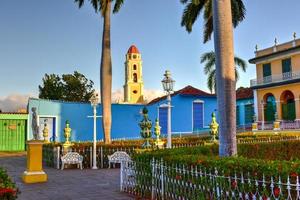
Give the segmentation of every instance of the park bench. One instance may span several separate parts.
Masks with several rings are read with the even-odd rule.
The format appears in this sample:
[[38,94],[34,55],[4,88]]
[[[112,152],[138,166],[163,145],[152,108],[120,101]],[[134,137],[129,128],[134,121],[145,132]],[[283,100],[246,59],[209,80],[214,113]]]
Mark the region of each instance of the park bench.
[[126,152],[122,151],[117,151],[111,155],[108,155],[108,160],[109,162],[108,163],[110,169],[111,164],[119,163],[131,161],[131,158],[130,157]]
[[67,164],[77,164],[78,169],[79,167],[80,166],[81,171],[83,167],[82,168],[83,157],[84,156],[82,156],[76,152],[68,152],[68,153],[61,157],[62,167],[61,165],[61,170],[65,169],[64,168],[64,165]]

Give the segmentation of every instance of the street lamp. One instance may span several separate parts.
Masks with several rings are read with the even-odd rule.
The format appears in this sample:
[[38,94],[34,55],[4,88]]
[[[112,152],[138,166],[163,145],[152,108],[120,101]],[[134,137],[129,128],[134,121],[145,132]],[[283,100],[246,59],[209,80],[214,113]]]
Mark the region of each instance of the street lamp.
[[172,147],[171,140],[171,95],[170,95],[173,90],[174,85],[175,81],[171,78],[171,74],[169,70],[166,70],[164,75],[164,79],[162,81],[162,85],[164,90],[167,94],[168,113],[167,123],[167,148],[171,148]]
[[93,116],[92,116],[94,121],[93,126],[94,126],[93,131],[93,165],[92,169],[97,169],[96,152],[96,120],[98,116],[97,115],[97,111],[96,109],[99,101],[98,94],[93,94],[93,95],[90,100],[91,105],[93,108]]

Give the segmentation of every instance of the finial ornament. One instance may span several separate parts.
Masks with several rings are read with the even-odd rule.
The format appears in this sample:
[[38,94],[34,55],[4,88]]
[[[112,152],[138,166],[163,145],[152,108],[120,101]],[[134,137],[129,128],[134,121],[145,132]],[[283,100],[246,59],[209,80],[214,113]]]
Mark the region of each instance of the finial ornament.
[[277,38],[276,37],[274,41],[275,45],[276,47],[278,43],[278,42]]
[[256,44],[255,49],[256,53],[258,50],[258,45]]
[[296,32],[294,32],[293,35],[294,40],[296,40]]

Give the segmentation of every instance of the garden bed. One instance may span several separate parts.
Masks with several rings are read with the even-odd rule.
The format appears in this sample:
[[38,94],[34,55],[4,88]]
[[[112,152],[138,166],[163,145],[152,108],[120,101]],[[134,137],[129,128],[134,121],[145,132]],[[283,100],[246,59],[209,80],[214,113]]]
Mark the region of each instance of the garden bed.
[[15,184],[7,174],[7,173],[4,169],[0,167],[0,199],[3,200],[12,200],[17,199],[17,195],[19,194],[19,190],[17,189]]
[[289,195],[294,199],[300,198],[299,194],[300,190],[299,176],[300,172],[300,141],[291,141],[251,144],[239,144],[238,147],[239,156],[235,157],[223,158],[218,158],[218,145],[204,146],[197,147],[161,150],[135,155],[133,167],[137,176],[134,185],[127,184],[124,190],[141,197],[148,198],[154,195],[158,199],[162,198],[207,199],[207,198],[216,199],[220,198],[265,199],[269,198],[274,199],[288,199]]

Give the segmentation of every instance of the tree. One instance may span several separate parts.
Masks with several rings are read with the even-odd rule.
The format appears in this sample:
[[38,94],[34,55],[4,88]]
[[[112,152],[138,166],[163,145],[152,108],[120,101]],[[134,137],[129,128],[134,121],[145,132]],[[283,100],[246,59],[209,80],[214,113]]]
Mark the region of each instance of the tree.
[[61,79],[60,75],[52,74],[49,75],[47,73],[42,80],[43,82],[42,86],[39,84],[39,98],[45,99],[56,100],[72,101],[83,102],[88,102],[91,97],[95,91],[93,88],[93,81],[89,80],[82,74],[76,71],[72,74],[63,74]]
[[39,98],[45,99],[56,100],[64,100],[64,90],[62,81],[59,75],[53,74],[48,75],[46,73],[43,79],[42,78],[43,86],[39,85]]
[[[111,143],[111,102],[112,77],[112,70],[111,53],[110,30],[111,4],[113,0],[89,0],[89,1],[97,14],[99,11],[104,19],[103,25],[102,44],[102,51],[100,69],[101,94],[103,118],[102,118],[104,137],[104,142],[107,144]],[[120,9],[124,2],[124,0],[114,0],[115,2],[114,6],[113,13],[117,13]],[[75,0],[75,4],[77,2],[80,9],[83,5],[86,0]]]
[[219,143],[220,141],[219,150],[219,156],[233,156],[237,154],[236,133],[236,94],[235,90],[236,84],[235,74],[234,59],[233,36],[232,16],[233,18],[232,11],[231,0],[213,0],[213,20],[214,40],[214,44],[216,56],[216,66],[217,88],[218,105],[219,119]]
[[[216,59],[214,51],[210,51],[212,52],[207,52],[203,54],[202,55],[200,61],[201,63],[205,63],[204,70],[204,72],[207,76],[208,74],[207,85],[212,94],[213,91],[216,92],[216,70],[215,66],[216,62]],[[240,80],[239,79],[239,73],[237,67],[239,67],[244,73],[246,70],[247,66],[246,61],[236,56],[234,57],[235,67],[235,73],[236,81]]]
[[[211,39],[211,36],[213,32],[213,19],[212,4],[213,0],[181,0],[182,3],[187,5],[186,6],[183,13],[181,22],[181,26],[184,26],[189,33],[192,31],[192,28],[194,24],[198,18],[201,12],[204,11],[203,17],[204,19],[204,43],[205,43]],[[246,10],[242,0],[231,0],[232,22],[233,26],[236,27],[245,17]]]
[[88,102],[91,98],[95,91],[93,88],[94,83],[92,82],[94,81],[89,80],[82,74],[76,71],[75,70],[74,74],[66,74],[62,75],[62,79],[64,82],[64,100],[69,101],[79,101]]

